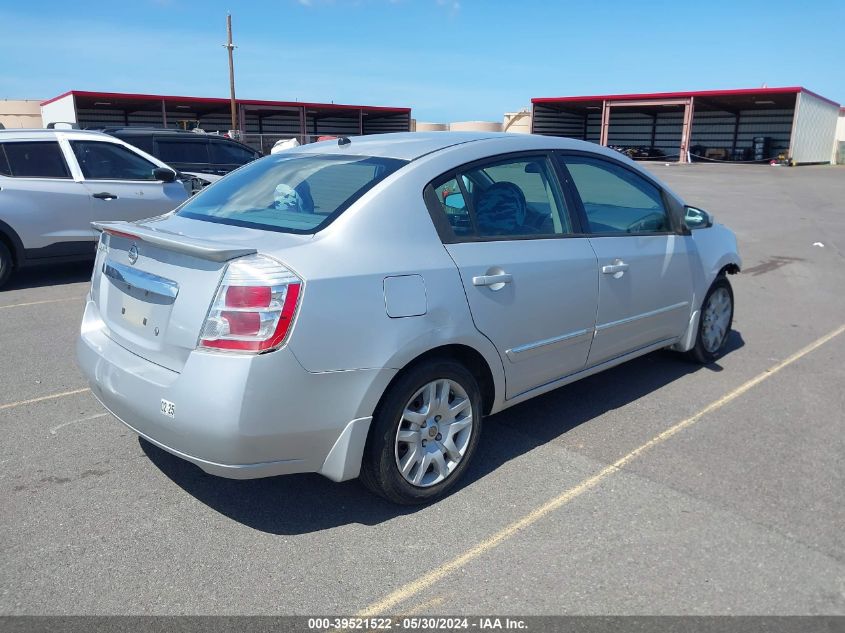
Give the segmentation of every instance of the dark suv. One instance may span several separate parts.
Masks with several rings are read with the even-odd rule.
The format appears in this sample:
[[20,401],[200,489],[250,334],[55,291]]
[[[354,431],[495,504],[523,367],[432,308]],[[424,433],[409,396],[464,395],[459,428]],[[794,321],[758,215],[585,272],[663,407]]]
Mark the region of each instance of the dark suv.
[[248,146],[228,138],[213,134],[207,134],[184,131],[153,128],[107,128],[102,131],[118,138],[158,158],[180,172],[204,173],[222,176],[235,169],[260,157],[261,153]]

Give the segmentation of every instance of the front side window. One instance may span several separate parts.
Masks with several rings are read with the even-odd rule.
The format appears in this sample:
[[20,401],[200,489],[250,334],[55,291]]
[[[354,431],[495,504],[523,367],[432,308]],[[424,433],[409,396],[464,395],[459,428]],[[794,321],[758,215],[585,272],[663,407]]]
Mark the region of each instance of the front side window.
[[500,238],[531,236],[550,236],[573,233],[569,217],[550,164],[545,156],[522,157],[506,159],[478,166],[470,166],[444,182],[434,183],[434,193],[441,207],[436,212],[445,214],[455,237]]
[[6,167],[9,174],[13,177],[44,178],[70,178],[70,174],[58,142],[54,141],[39,141],[37,142],[8,142],[1,144],[5,154],[5,160],[0,159],[0,166]]
[[205,165],[209,163],[208,142],[204,139],[189,139],[179,138],[175,139],[157,138],[157,150],[156,157],[168,164],[177,163],[200,164]]
[[564,156],[564,162],[583,204],[591,233],[616,234],[666,232],[670,230],[670,223],[659,189],[632,171],[611,162],[584,156]]
[[197,195],[181,208],[178,214],[190,218],[260,229],[294,233],[315,233],[326,226],[372,187],[405,164],[403,160],[361,156],[309,155],[275,155],[250,163]]
[[90,180],[155,180],[153,172],[158,166],[152,163],[123,146],[112,143],[97,141],[71,141],[71,146],[78,161],[84,177]]
[[256,153],[231,142],[212,140],[210,143],[210,162],[214,164],[230,164],[243,165],[257,158]]

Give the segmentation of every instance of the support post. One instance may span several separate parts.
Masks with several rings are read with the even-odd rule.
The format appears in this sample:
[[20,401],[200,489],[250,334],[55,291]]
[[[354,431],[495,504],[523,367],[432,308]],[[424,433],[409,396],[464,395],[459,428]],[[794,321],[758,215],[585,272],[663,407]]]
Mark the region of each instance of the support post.
[[694,97],[690,97],[684,108],[684,113],[679,161],[681,163],[685,163],[689,162],[689,156],[688,154],[691,140],[692,126],[694,115]]
[[359,113],[358,121],[359,135],[363,136],[363,110],[359,109],[358,113]]
[[600,133],[600,145],[604,146],[608,145],[610,111],[610,106],[605,99],[602,103],[602,115]]
[[733,135],[732,140],[732,144],[731,161],[736,153],[738,138],[738,130],[740,122],[740,111],[735,112],[735,123]]
[[652,116],[651,136],[650,145],[652,148],[655,147],[656,138],[656,134],[657,120],[658,115],[655,112]]
[[790,135],[788,154],[787,158],[791,165],[794,158],[794,151],[796,144],[796,133],[798,129],[797,125],[799,120],[799,110],[801,103],[801,92],[797,92],[796,98]]
[[236,108],[235,83],[234,75],[233,50],[235,47],[232,42],[232,29],[231,14],[227,14],[227,43],[223,46],[227,49],[228,55],[230,90],[230,109],[232,130],[238,131],[238,118]]
[[162,116],[163,128],[167,128],[168,124],[167,121],[166,104],[164,99],[162,99],[161,102],[161,108]]

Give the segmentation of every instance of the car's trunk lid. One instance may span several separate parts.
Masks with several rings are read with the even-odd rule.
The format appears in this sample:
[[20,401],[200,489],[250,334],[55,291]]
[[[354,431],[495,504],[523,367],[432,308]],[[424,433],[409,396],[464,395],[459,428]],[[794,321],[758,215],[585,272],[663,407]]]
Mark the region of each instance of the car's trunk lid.
[[[189,355],[196,347],[208,311],[229,261],[257,252],[265,236],[259,231],[237,227],[216,225],[200,221],[175,218],[141,223],[96,223],[94,227],[108,233],[108,249],[99,253],[92,283],[92,297],[98,306],[106,334],[117,343],[141,357],[174,371],[181,371]],[[307,237],[280,233],[273,236],[274,249],[307,241]],[[188,236],[180,231],[193,228],[192,233],[210,233],[214,238]]]

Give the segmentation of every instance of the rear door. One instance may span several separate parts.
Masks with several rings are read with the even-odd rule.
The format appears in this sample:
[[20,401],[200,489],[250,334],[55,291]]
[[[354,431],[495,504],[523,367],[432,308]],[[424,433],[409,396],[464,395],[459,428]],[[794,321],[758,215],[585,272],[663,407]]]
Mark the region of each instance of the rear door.
[[583,223],[591,235],[590,241],[598,258],[599,276],[599,294],[595,336],[587,363],[592,366],[657,343],[670,343],[685,331],[690,315],[693,289],[688,241],[674,228],[660,187],[623,163],[584,153],[565,153],[561,157],[576,196]]
[[551,157],[544,152],[509,156],[464,167],[433,182],[426,190],[427,202],[447,250],[458,267],[476,327],[495,344],[503,360],[506,374],[506,397],[510,398],[584,368],[593,334],[597,297],[597,261],[587,238],[581,235],[568,210],[570,206],[559,187]]
[[88,193],[82,184],[74,179],[59,142],[53,137],[48,140],[11,140],[0,143],[0,187],[0,215],[20,236],[28,259],[93,254],[94,231],[89,226],[92,218]]
[[154,178],[153,172],[158,166],[127,147],[116,143],[94,140],[71,140],[70,144],[83,176],[83,184],[90,196],[93,219],[97,221],[134,221],[163,214],[173,209],[188,196],[181,182],[165,183]]

